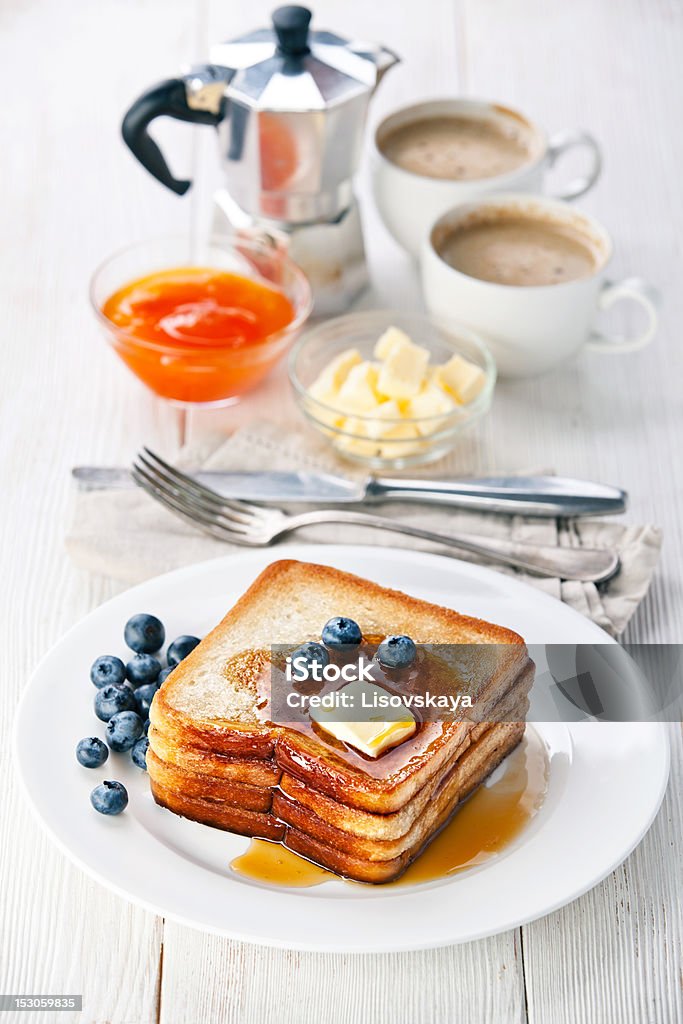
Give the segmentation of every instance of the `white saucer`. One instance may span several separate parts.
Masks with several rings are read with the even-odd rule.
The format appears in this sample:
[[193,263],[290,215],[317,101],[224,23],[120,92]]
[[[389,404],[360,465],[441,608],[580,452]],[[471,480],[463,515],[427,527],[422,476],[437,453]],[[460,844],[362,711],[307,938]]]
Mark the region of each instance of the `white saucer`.
[[[547,746],[550,763],[549,790],[540,812],[512,845],[488,863],[440,881],[412,887],[366,887],[335,880],[309,889],[280,889],[248,880],[229,871],[230,860],[247,848],[248,840],[176,817],[153,803],[145,774],[132,765],[128,755],[111,754],[103,768],[91,771],[77,765],[74,750],[80,737],[105,734],[91,707],[95,691],[89,680],[89,666],[100,653],[124,655],[123,626],[129,615],[142,611],[155,613],[165,622],[168,636],[206,633],[268,563],[284,556],[328,563],[384,584],[517,630],[531,643],[610,643],[598,627],[558,601],[508,576],[445,557],[385,548],[289,545],[205,562],[149,581],[101,606],[66,634],[38,666],[19,706],[15,730],[15,754],[28,800],[53,839],[74,862],[112,890],[156,913],[205,930],[252,942],[303,950],[357,952],[413,950],[467,941],[504,931],[549,913],[590,889],[622,862],[647,831],[662,801],[668,777],[669,750],[664,727],[649,723],[547,723],[534,726]],[[89,791],[104,778],[120,779],[130,791],[130,805],[120,817],[104,818],[92,810]]]

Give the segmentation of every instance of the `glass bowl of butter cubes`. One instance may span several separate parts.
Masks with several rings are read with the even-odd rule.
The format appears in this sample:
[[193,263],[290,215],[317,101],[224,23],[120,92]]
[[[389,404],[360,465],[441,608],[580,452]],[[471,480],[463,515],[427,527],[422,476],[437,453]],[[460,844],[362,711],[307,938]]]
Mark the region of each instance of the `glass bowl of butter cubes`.
[[327,439],[339,455],[374,469],[399,469],[434,461],[449,452],[471,425],[489,409],[496,377],[495,361],[484,343],[468,329],[439,323],[425,315],[392,311],[358,312],[329,320],[306,332],[290,352],[289,374],[297,401],[307,421]]

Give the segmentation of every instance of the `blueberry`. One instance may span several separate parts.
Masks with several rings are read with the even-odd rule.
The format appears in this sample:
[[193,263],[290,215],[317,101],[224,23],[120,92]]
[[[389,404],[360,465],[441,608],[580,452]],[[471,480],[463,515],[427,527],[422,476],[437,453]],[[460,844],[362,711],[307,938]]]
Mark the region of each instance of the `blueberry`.
[[146,757],[149,746],[149,739],[145,736],[141,736],[134,744],[131,750],[131,758],[135,765],[143,770],[146,770]]
[[90,679],[96,687],[101,688],[108,684],[121,685],[125,680],[125,666],[123,662],[120,658],[110,655],[102,655],[95,660],[90,669]]
[[199,638],[189,635],[181,635],[172,642],[167,651],[167,658],[168,666],[172,668],[181,662],[200,642]]
[[322,668],[329,664],[330,659],[329,654],[323,645],[316,642],[306,642],[294,650],[291,655],[292,671],[298,676],[301,670],[300,664],[294,664],[302,659],[305,663],[304,667],[307,673],[313,668],[314,663],[318,663]]
[[377,658],[381,665],[388,668],[408,668],[416,658],[416,647],[414,641],[406,635],[393,635],[384,639],[380,644],[377,651]]
[[124,638],[128,647],[136,653],[151,654],[161,649],[165,640],[165,630],[161,621],[155,616],[145,613],[141,613],[131,617],[125,625]]
[[322,631],[322,640],[326,646],[334,650],[352,646],[357,646],[361,643],[362,635],[360,627],[354,620],[340,616],[331,619],[326,623]]
[[135,689],[134,694],[137,701],[138,708],[141,715],[144,719],[148,718],[150,705],[158,688],[157,683],[149,683]]
[[143,723],[139,715],[133,711],[123,711],[116,714],[108,721],[106,730],[108,746],[115,752],[123,752],[129,750],[143,733]]
[[166,680],[173,670],[173,667],[168,667],[163,669],[162,670],[157,679],[157,687],[160,687],[162,683]]
[[104,764],[108,757],[109,751],[105,743],[100,739],[96,737],[88,737],[79,741],[76,748],[76,756],[79,763],[86,768],[96,768]]
[[126,664],[126,671],[127,677],[135,688],[145,684],[156,682],[161,672],[161,664],[156,658],[149,654],[141,653],[136,655]]
[[126,684],[121,686],[108,685],[97,691],[94,701],[94,708],[96,716],[101,720],[107,722],[116,714],[123,711],[135,711],[137,704],[132,688]]
[[150,720],[148,717],[143,724],[143,734],[147,737],[150,726]]
[[122,812],[128,804],[128,794],[126,788],[120,783],[116,781],[104,781],[92,791],[90,797],[91,803],[95,810],[102,814],[109,815],[116,815]]

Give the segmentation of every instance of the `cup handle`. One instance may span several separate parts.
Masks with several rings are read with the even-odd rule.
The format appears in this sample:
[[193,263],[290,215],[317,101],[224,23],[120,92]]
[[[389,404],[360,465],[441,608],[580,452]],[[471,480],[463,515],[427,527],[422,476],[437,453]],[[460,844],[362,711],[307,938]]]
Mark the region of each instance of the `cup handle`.
[[602,167],[602,157],[599,144],[593,136],[585,131],[577,129],[559,133],[553,136],[549,141],[547,153],[548,166],[552,167],[567,152],[575,148],[583,148],[589,150],[591,157],[591,164],[587,173],[569,182],[564,191],[555,194],[552,198],[563,200],[573,200],[583,195],[591,189],[600,176]]
[[621,300],[628,300],[637,302],[645,309],[648,321],[643,331],[637,336],[630,338],[606,335],[600,332],[593,332],[586,345],[590,350],[604,353],[619,354],[638,350],[646,346],[653,338],[657,330],[658,318],[658,308],[661,303],[661,297],[656,289],[640,278],[632,277],[616,282],[604,282],[598,300],[598,309],[607,310]]

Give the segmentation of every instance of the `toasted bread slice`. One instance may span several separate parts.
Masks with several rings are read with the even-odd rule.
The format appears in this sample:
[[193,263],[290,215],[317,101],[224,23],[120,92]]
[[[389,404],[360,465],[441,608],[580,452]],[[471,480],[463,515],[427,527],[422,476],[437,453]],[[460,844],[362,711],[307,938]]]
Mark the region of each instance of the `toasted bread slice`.
[[279,561],[267,568],[213,631],[203,640],[166,680],[151,705],[151,745],[161,760],[167,760],[157,744],[156,734],[192,751],[193,770],[210,774],[216,753],[244,760],[264,759],[312,788],[350,806],[375,813],[388,814],[398,811],[459,753],[476,723],[469,721],[424,724],[413,738],[373,762],[352,750],[342,751],[315,735],[264,720],[257,680],[264,669],[264,649],[276,644],[297,644],[309,639],[319,640],[323,624],[336,614],[355,618],[365,635],[409,634],[418,644],[489,645],[478,649],[480,693],[493,706],[532,665],[522,638],[514,632],[408,596],[329,567],[293,561]]
[[265,812],[271,809],[273,789],[269,786],[256,786],[233,780],[185,770],[169,764],[158,757],[151,745],[146,753],[147,770],[157,783],[165,789],[182,794],[187,797],[197,797],[251,810]]
[[282,774],[272,758],[241,758],[186,745],[155,726],[151,726],[148,735],[151,747],[157,756],[169,766],[175,766],[182,771],[188,771],[224,779],[228,779],[254,786],[273,786],[279,783]]
[[220,829],[251,837],[257,837],[275,841],[282,841],[285,833],[285,825],[269,813],[256,811],[230,805],[219,801],[190,796],[168,789],[151,774],[150,784],[153,797],[158,804],[183,817]]

